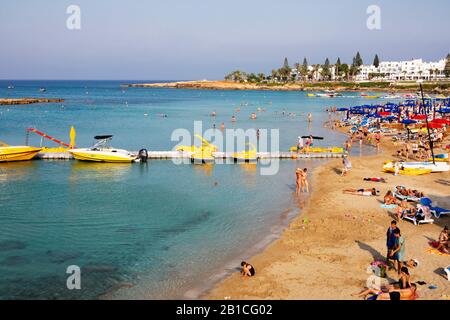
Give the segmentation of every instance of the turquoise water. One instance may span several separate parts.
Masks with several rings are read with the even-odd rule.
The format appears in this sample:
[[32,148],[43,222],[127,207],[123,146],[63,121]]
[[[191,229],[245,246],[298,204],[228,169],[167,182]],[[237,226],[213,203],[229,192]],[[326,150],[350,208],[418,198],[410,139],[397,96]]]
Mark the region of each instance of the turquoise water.
[[[277,235],[297,212],[300,201],[293,196],[294,186],[293,173],[297,166],[313,167],[323,161],[281,161],[279,173],[272,176],[260,176],[259,165],[220,165],[208,166],[176,165],[170,161],[152,161],[146,164],[99,164],[74,161],[35,161],[0,164],[0,299],[31,298],[47,299],[134,298],[164,298],[189,297],[196,288],[206,287],[217,280],[216,274],[224,275],[235,270],[229,263],[248,258],[269,235]],[[329,106],[346,106],[365,102],[349,92],[347,98],[326,99],[308,98],[301,92],[220,91],[120,88],[120,81],[0,81],[0,97],[57,97],[67,99],[64,103],[0,107],[0,139],[12,145],[25,143],[25,128],[33,127],[68,143],[71,124],[77,129],[77,146],[91,145],[93,135],[114,134],[113,145],[135,151],[143,147],[153,150],[171,150],[175,143],[170,141],[172,130],[179,128],[193,129],[193,120],[201,120],[205,129],[212,127],[211,111],[215,110],[218,115],[215,122],[217,126],[223,121],[228,129],[232,127],[231,116],[238,106],[236,128],[280,128],[280,146],[283,151],[295,144],[296,136],[310,133],[325,136],[326,145],[341,145],[346,137],[321,126],[327,118],[324,109]],[[66,285],[66,269],[70,264],[82,267],[81,290],[67,290]],[[301,113],[312,112],[314,120],[310,128]],[[259,106],[267,111],[259,113],[256,122],[248,119]],[[30,134],[29,144],[40,145],[41,138]],[[283,112],[297,112],[297,117],[283,116]],[[16,86],[14,90],[5,89],[11,82]],[[38,92],[39,87],[47,87],[47,93]],[[168,114],[167,118],[158,117],[160,113]]]

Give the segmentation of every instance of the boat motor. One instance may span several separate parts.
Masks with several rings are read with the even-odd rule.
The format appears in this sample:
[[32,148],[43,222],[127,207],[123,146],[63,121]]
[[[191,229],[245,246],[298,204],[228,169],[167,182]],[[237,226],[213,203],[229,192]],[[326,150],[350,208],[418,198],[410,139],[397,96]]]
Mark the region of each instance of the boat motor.
[[148,157],[148,153],[147,149],[143,149],[139,150],[138,156],[141,162],[147,162]]

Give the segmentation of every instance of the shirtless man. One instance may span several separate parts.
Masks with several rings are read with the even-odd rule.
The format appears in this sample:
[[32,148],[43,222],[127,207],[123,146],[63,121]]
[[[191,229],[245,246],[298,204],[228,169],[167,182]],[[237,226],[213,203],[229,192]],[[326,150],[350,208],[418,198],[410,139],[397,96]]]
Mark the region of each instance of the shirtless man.
[[376,300],[416,300],[418,297],[416,284],[412,283],[410,288],[404,289],[395,289],[391,287],[389,288],[389,292],[384,292],[380,290],[372,289],[368,289],[361,292],[353,295],[354,296],[366,298],[368,295],[372,295],[376,296]]

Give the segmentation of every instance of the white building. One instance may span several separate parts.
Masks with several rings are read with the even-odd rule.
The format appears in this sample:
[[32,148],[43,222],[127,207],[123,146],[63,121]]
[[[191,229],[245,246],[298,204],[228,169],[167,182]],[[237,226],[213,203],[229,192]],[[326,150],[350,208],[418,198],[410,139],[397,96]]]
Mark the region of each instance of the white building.
[[424,62],[421,58],[408,61],[392,61],[380,62],[378,69],[372,65],[364,65],[360,67],[360,72],[356,77],[356,81],[377,80],[417,80],[421,79],[426,80],[440,80],[445,78],[444,70],[446,62],[446,59],[442,59],[437,62]]

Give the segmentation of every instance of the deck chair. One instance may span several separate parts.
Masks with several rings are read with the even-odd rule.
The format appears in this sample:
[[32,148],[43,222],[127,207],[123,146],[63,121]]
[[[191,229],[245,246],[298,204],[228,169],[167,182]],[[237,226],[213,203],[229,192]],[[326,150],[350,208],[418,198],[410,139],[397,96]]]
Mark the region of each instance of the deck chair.
[[[404,200],[414,202],[419,202],[420,200],[420,198],[413,196],[406,196],[401,194],[397,192],[397,191],[397,185],[393,191],[394,198],[395,197],[400,200]],[[405,187],[403,186],[398,186],[399,187],[405,189]]]
[[430,206],[430,210],[436,218],[440,218],[440,216],[445,215],[450,215],[450,210],[438,207],[434,207]]
[[427,224],[429,223],[432,224],[434,223],[434,219],[428,218],[430,219],[418,219],[418,216],[423,216],[424,214],[422,209],[420,207],[414,217],[412,217],[405,215],[402,214],[402,219],[410,221],[414,223],[414,225]]

